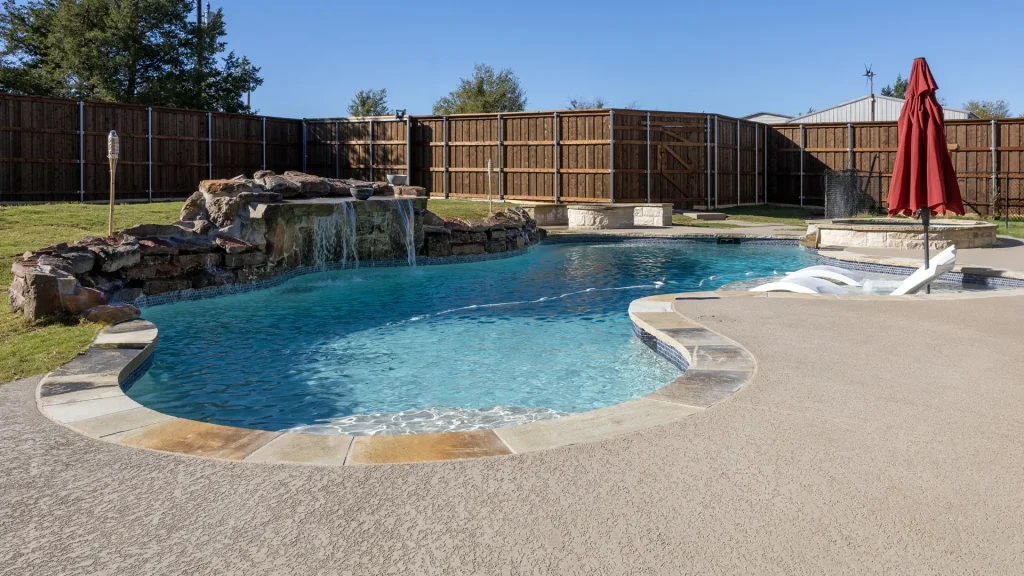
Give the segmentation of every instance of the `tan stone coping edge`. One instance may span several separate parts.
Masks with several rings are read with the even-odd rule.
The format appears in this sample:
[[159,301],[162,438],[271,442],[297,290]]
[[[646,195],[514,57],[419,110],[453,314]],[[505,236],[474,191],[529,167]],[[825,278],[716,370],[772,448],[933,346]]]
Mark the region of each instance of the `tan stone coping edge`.
[[673,295],[660,295],[633,301],[628,312],[637,332],[648,345],[658,349],[677,365],[690,366],[679,378],[651,394],[616,405],[560,418],[503,428],[477,431],[368,436],[326,435],[266,431],[218,425],[178,418],[146,408],[126,395],[122,387],[145,368],[158,340],[158,328],[148,321],[134,320],[102,329],[88,351],[44,377],[37,388],[37,407],[50,419],[89,437],[121,445],[187,455],[237,461],[287,464],[354,465],[439,461],[516,454],[596,441],[671,422],[699,412],[735,392],[749,380],[756,367],[755,359],[740,345],[682,316],[672,308]]

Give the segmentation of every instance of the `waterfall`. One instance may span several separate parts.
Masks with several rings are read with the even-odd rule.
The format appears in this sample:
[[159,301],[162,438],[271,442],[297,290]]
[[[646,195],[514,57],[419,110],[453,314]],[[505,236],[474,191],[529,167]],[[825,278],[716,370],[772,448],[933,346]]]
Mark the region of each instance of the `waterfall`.
[[416,260],[414,206],[413,200],[399,199],[394,201],[396,206],[396,210],[401,218],[401,222],[403,234],[403,238],[407,254],[407,261],[410,266],[416,266]]
[[325,270],[333,264],[341,264],[341,267],[347,267],[347,262],[352,262],[353,266],[358,267],[358,255],[356,239],[356,214],[351,202],[343,202],[338,204],[330,216],[318,216],[313,218],[314,238],[314,244],[313,263],[318,269]]

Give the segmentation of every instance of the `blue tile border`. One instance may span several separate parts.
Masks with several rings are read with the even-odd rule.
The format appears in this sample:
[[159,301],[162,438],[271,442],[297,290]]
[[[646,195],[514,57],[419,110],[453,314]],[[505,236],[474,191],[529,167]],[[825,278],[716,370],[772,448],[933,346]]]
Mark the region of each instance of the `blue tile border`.
[[681,236],[677,237],[655,236],[627,236],[583,233],[585,234],[567,234],[549,235],[543,240],[544,244],[601,243],[636,244],[734,244],[799,246],[799,239],[793,238],[780,238],[712,235],[702,236]]
[[684,372],[689,368],[689,363],[685,357],[675,348],[668,345],[633,322],[633,331],[635,336],[644,344],[651,349],[657,354],[665,359]]

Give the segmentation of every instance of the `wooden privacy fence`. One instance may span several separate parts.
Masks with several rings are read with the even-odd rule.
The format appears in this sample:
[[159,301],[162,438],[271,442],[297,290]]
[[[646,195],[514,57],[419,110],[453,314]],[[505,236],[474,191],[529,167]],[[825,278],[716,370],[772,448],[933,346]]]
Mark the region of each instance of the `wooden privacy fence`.
[[[790,204],[822,206],[824,196],[824,177],[826,170],[856,170],[865,184],[865,191],[880,207],[885,208],[897,151],[897,123],[882,123],[787,125],[773,125],[768,135],[769,201]],[[1024,119],[949,121],[945,122],[947,144],[967,211],[982,216],[1008,213],[1013,216],[1024,215]]]
[[525,201],[592,202],[670,202],[682,206],[702,205],[723,206],[764,202],[765,126],[719,115],[602,109],[592,110],[463,115],[325,119],[305,121],[305,170],[326,177],[384,180],[386,173],[408,173],[412,184],[423,186],[433,195],[455,198],[482,198],[488,195],[488,160],[492,161],[491,191],[496,198]]
[[110,129],[116,130],[120,140],[117,191],[119,200],[145,200],[183,198],[194,192],[202,179],[231,177],[265,168],[279,171],[301,168],[301,120],[129,105],[7,95],[0,96],[0,203],[31,202],[103,201],[108,197],[109,175],[106,140]]
[[[388,173],[409,174],[411,183],[427,188],[434,197],[484,198],[490,190],[497,199],[549,202],[670,202],[680,207],[723,207],[765,203],[822,206],[825,170],[854,169],[863,175],[867,193],[884,205],[896,152],[897,123],[765,125],[721,115],[611,109],[434,116],[316,119],[293,119],[7,95],[0,95],[0,203],[106,200],[108,192],[106,134],[114,128],[122,139],[117,188],[120,200],[180,199],[194,192],[202,179],[250,175],[259,169],[304,171],[321,176],[383,181]],[[967,207],[979,215],[1024,213],[1024,119],[947,121],[947,140]],[[488,159],[494,172],[488,183]]]

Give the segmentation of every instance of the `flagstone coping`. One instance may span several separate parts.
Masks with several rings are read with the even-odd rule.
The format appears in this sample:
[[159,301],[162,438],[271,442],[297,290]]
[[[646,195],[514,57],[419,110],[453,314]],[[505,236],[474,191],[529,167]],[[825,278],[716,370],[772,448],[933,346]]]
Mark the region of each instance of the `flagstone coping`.
[[[147,408],[126,395],[123,389],[144,372],[159,338],[158,328],[148,321],[134,320],[103,329],[85,353],[45,376],[37,388],[37,406],[48,418],[87,436],[115,444],[184,455],[254,463],[322,465],[327,466],[412,463],[510,455],[608,439],[612,437],[677,421],[722,401],[747,383],[757,367],[753,356],[737,343],[687,318],[672,308],[677,295],[657,295],[632,302],[629,313],[636,335],[647,345],[684,371],[677,379],[647,396],[592,411],[534,423],[480,431],[368,436],[324,435],[256,430],[182,419]],[[721,297],[715,293],[701,293],[685,297]]]

